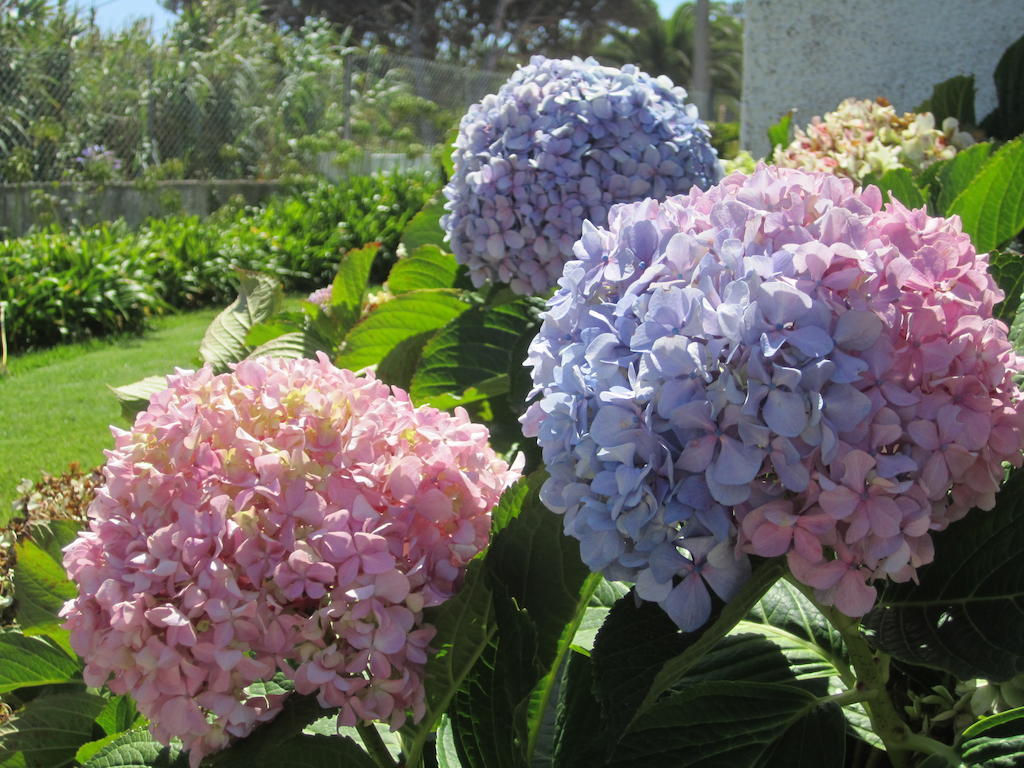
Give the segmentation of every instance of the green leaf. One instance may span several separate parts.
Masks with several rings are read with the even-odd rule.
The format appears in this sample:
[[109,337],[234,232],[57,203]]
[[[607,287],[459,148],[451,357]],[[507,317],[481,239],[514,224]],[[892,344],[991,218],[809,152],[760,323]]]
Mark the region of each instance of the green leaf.
[[975,98],[975,85],[973,75],[957,75],[935,85],[929,98],[913,111],[918,112],[931,112],[935,119],[936,126],[940,126],[945,118],[950,116],[957,119],[961,127],[977,125],[974,106]]
[[[995,318],[1015,327],[1020,322],[1024,322],[1019,316],[1019,309],[1024,288],[1024,255],[1011,251],[998,251],[990,254],[990,262],[989,271],[1005,294],[1004,300],[997,305],[993,312]],[[1015,346],[1021,351],[1020,343],[1024,341],[1018,332]]]
[[76,752],[74,761],[80,764],[85,764],[105,747],[120,738],[122,734],[118,731],[117,733],[109,734],[97,740],[87,742],[81,745]]
[[992,147],[987,143],[979,143],[960,152],[944,164],[936,180],[938,187],[938,194],[935,199],[935,207],[940,215],[945,215],[955,198],[967,188],[987,161]]
[[965,765],[983,768],[1017,768],[1024,763],[1024,708],[1016,708],[979,720],[964,731],[960,751]]
[[817,697],[797,687],[772,683],[712,681],[696,683],[660,701],[637,721],[616,748],[608,765],[617,768],[648,768],[653,765],[691,766],[695,768],[772,768],[776,766],[791,768],[841,768],[844,762],[844,724],[836,705],[821,705]]
[[4,693],[24,687],[64,683],[78,677],[81,668],[79,662],[60,649],[41,639],[28,637],[16,632],[0,633],[0,693]]
[[200,345],[199,353],[203,362],[211,364],[217,373],[228,370],[228,364],[243,360],[252,350],[246,343],[246,336],[252,326],[267,319],[279,311],[283,301],[283,293],[280,282],[275,278],[268,275],[238,270],[239,294],[235,301],[219,314],[208,327]]
[[438,768],[463,768],[458,756],[453,733],[450,721],[448,717],[444,716],[441,720],[437,733],[436,746],[436,751],[438,764]]
[[1020,553],[1024,548],[1024,471],[1016,471],[997,496],[995,509],[970,513],[965,521],[953,523],[944,532],[932,534],[935,545],[934,563],[918,570],[919,583],[889,584],[873,610],[862,619],[872,645],[906,662],[946,670],[960,679],[983,678],[1002,682],[1024,671],[1024,601],[1024,570],[1020,566]]
[[38,697],[25,706],[11,724],[11,731],[5,735],[3,740],[4,748],[12,752],[21,752],[29,768],[61,768],[74,762],[75,754],[81,745],[92,740],[94,721],[106,702],[102,697],[84,692],[61,692]]
[[970,235],[973,243],[978,252],[990,251],[1018,234],[1024,226],[1024,136],[1006,144],[991,156],[974,178],[969,187],[954,199],[947,211],[948,215],[960,215],[964,231]]
[[16,610],[15,614],[20,627],[25,635],[48,635],[63,643],[68,633],[60,627],[63,621],[57,614],[67,600],[74,598],[78,594],[75,585],[67,579],[64,569],[44,550],[30,540],[24,540],[16,545],[16,562],[14,576]]
[[982,122],[983,129],[992,137],[1002,140],[1009,140],[1024,132],[1024,35],[1005,50],[999,61],[993,76],[995,81],[997,98],[997,107]]
[[513,485],[504,491],[497,505],[491,511],[491,533],[492,537],[502,530],[521,513],[526,498],[532,493],[538,493],[546,476],[542,473],[534,473],[516,481]]
[[285,701],[282,712],[271,721],[256,728],[247,738],[216,754],[209,759],[210,765],[216,768],[253,768],[264,764],[262,761],[271,750],[302,735],[304,729],[324,715],[324,711],[317,702],[315,697],[293,694]]
[[793,117],[796,111],[795,109],[791,109],[780,118],[776,123],[769,127],[767,133],[771,148],[769,158],[777,146],[784,148],[790,143],[790,130]]
[[165,746],[156,741],[144,726],[119,735],[93,755],[82,768],[185,768],[188,764],[187,756],[176,743]]
[[[600,578],[591,574],[579,558],[577,542],[562,535],[562,518],[549,512],[540,502],[538,494],[544,475],[537,473],[526,482],[528,493],[522,494],[522,485],[512,488],[500,515],[505,526],[495,535],[485,561],[493,595],[499,634],[484,650],[450,709],[454,739],[461,762],[468,768],[528,765],[535,754],[548,751],[549,745],[541,742],[543,726],[554,718],[555,683],[589,599]],[[518,501],[518,513],[511,508]]]
[[140,718],[135,703],[129,695],[119,695],[108,699],[103,710],[96,718],[96,723],[109,735],[119,734],[130,729]]
[[43,521],[33,521],[25,533],[27,537],[48,554],[56,563],[63,563],[63,548],[77,538],[78,534],[83,529],[83,523],[76,520],[47,520]]
[[416,291],[400,295],[382,305],[350,330],[336,362],[341,367],[355,370],[378,363],[401,342],[413,336],[440,328],[468,309],[469,305],[461,301],[455,292],[444,290]]
[[497,628],[493,620],[490,588],[485,577],[482,558],[470,562],[461,590],[455,596],[439,606],[425,610],[425,622],[437,627],[437,633],[430,645],[438,651],[428,658],[424,678],[424,686],[427,693],[427,714],[419,724],[405,729],[404,733],[410,746],[408,763],[414,764],[430,734],[493,636]]
[[389,290],[395,295],[416,290],[450,288],[454,286],[458,265],[454,256],[436,245],[422,245],[417,250],[395,263],[388,277],[387,284]]
[[444,234],[440,224],[440,219],[445,213],[444,205],[445,201],[441,195],[435,195],[409,222],[402,234],[400,241],[405,248],[407,254],[414,254],[421,246],[432,245],[444,249]]
[[329,312],[337,324],[339,337],[343,335],[359,320],[373,262],[381,247],[381,243],[372,243],[363,247],[348,251],[342,258],[332,286]]
[[330,355],[333,345],[319,335],[309,330],[285,333],[262,344],[254,349],[248,354],[247,358],[269,357],[293,359],[306,358],[315,358],[318,350]]
[[922,190],[918,188],[910,171],[904,168],[895,168],[887,171],[880,177],[870,175],[864,179],[864,184],[875,184],[881,190],[884,201],[889,201],[894,197],[907,207],[914,209],[919,208],[925,205],[925,199]]
[[345,736],[308,735],[302,734],[279,744],[268,746],[250,762],[238,764],[239,768],[278,768],[285,766],[289,768],[378,768],[376,764],[358,744],[350,738]]
[[572,641],[573,648],[588,655],[593,648],[597,634],[616,602],[624,597],[629,591],[629,587],[620,582],[601,580],[590,599],[581,622]]
[[534,299],[521,299],[516,301],[491,307],[474,308],[464,312],[446,326],[424,347],[418,369],[412,379],[410,394],[414,403],[428,403],[439,407],[434,399],[446,395],[463,396],[471,388],[488,395],[503,394],[508,390],[508,373],[510,362],[510,352],[515,348],[520,336],[533,321],[535,304]]
[[[856,685],[856,677],[849,664],[846,649],[840,633],[827,621],[821,613],[797,588],[787,581],[779,580],[754,607],[746,619],[737,624],[734,633],[754,632],[771,641],[787,658],[792,675],[796,681],[827,679],[829,694],[836,694],[852,688]],[[842,708],[849,726],[858,737],[875,747],[882,748],[882,743],[872,729],[866,712],[861,704],[852,704]]]
[[[499,641],[499,672],[505,679],[504,693],[510,694],[516,730],[526,763],[532,759],[542,721],[552,693],[554,682],[593,592],[602,577],[592,574],[580,558],[578,542],[562,534],[563,518],[550,512],[539,500],[542,473],[535,473],[519,513],[493,540],[485,561],[496,596],[504,596],[508,603],[498,605],[497,617],[501,634]],[[528,631],[520,632],[526,622],[521,621],[521,612],[528,618]],[[522,664],[525,659],[531,662],[535,672]],[[503,624],[503,615],[517,617]]]
[[119,402],[122,415],[128,422],[133,422],[138,413],[147,409],[151,396],[167,388],[166,376],[151,376],[130,384],[118,387],[109,387]]
[[437,331],[432,329],[404,339],[388,352],[378,365],[376,371],[377,378],[386,383],[408,391],[413,376],[419,364],[423,348]]

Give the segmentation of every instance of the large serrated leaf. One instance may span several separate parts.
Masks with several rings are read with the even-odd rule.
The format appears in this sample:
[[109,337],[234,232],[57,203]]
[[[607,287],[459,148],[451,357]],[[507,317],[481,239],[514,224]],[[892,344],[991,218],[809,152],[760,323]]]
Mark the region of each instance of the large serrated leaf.
[[271,721],[260,726],[245,739],[236,743],[229,748],[210,757],[209,764],[214,768],[276,768],[280,763],[280,754],[276,763],[267,757],[280,746],[291,742],[301,735],[304,729],[324,715],[324,711],[313,696],[302,696],[294,694],[286,698],[282,711]]
[[270,340],[253,349],[247,356],[249,358],[268,357],[294,359],[305,358],[315,358],[318,351],[330,355],[332,347],[331,343],[309,330],[285,333]]
[[952,203],[971,183],[988,160],[992,147],[990,143],[979,143],[961,151],[944,165],[936,180],[938,187],[938,193],[935,199],[935,206],[940,215],[945,215]]
[[[472,388],[490,395],[504,393],[508,387],[507,375],[510,363],[510,354],[519,338],[533,320],[533,302],[530,298],[486,308],[475,308],[463,313],[447,325],[424,347],[418,368],[412,379],[410,393],[413,402],[436,404],[433,399],[449,395],[460,396]],[[494,380],[503,381],[503,391],[496,391],[483,385]]]
[[989,263],[989,270],[998,285],[1004,292],[1004,300],[995,306],[993,316],[1009,325],[1015,324],[1024,291],[1024,255],[1013,251],[998,251],[990,254]]
[[83,768],[185,768],[188,764],[187,757],[178,745],[173,744],[166,746],[156,741],[145,727],[141,727],[124,733],[100,749],[84,764]]
[[430,245],[444,248],[444,233],[440,225],[440,219],[445,214],[444,199],[441,195],[435,195],[409,222],[402,234],[400,242],[405,247],[407,254],[414,254],[421,246]]
[[122,415],[128,422],[133,422],[138,413],[147,409],[151,396],[167,388],[166,376],[150,376],[130,384],[118,387],[109,387],[119,402]]
[[470,562],[463,585],[457,594],[440,606],[425,610],[424,622],[437,628],[437,634],[430,645],[437,650],[428,660],[424,674],[425,688],[427,695],[427,714],[419,724],[406,729],[404,733],[410,745],[409,757],[412,764],[420,754],[424,744],[483,651],[490,642],[496,630],[492,614],[491,592],[484,573],[482,558]]
[[964,731],[960,752],[965,765],[981,768],[1018,768],[1024,764],[1024,708],[1016,708],[980,720]]
[[0,693],[4,693],[24,687],[63,683],[78,677],[81,668],[79,662],[57,647],[41,639],[28,637],[16,632],[0,633]]
[[412,292],[398,296],[382,305],[350,330],[336,361],[339,366],[355,370],[379,363],[402,341],[422,333],[439,329],[469,308],[454,291],[440,290]]
[[965,232],[970,235],[973,243],[978,252],[990,251],[1018,234],[1024,226],[1024,136],[1008,143],[992,154],[968,187],[953,200],[947,211],[948,215],[959,215]]
[[16,561],[14,577],[15,593],[15,616],[24,635],[47,635],[64,644],[67,634],[61,627],[62,621],[57,614],[67,600],[74,598],[78,594],[75,585],[68,580],[63,567],[52,558],[50,554],[30,540],[24,540],[16,545]]
[[333,281],[329,309],[331,315],[338,327],[339,335],[342,335],[357,322],[361,314],[373,262],[381,247],[378,241],[349,251],[341,259],[338,271]]
[[915,209],[925,206],[924,193],[917,185],[913,176],[910,171],[904,168],[897,168],[886,171],[882,176],[870,175],[865,179],[865,185],[874,184],[881,190],[884,201],[889,202],[894,198],[908,208]]
[[132,698],[126,694],[108,698],[103,710],[96,718],[96,723],[109,735],[117,735],[132,728],[141,717]]
[[508,491],[504,501],[507,508],[500,513],[504,526],[495,536],[485,560],[494,600],[499,634],[478,660],[449,712],[460,760],[467,768],[529,765],[535,750],[548,752],[550,744],[540,744],[543,724],[553,721],[555,684],[573,637],[599,578],[591,574],[579,558],[578,543],[562,535],[562,519],[550,513],[539,501],[538,494],[544,475],[538,474]]
[[61,692],[38,697],[26,705],[11,724],[11,731],[3,736],[3,748],[13,753],[20,752],[24,757],[28,768],[62,768],[73,763],[77,751],[82,744],[92,740],[94,720],[103,708],[105,701],[102,697],[84,692]]
[[634,724],[615,750],[607,765],[617,768],[648,768],[654,765],[700,768],[841,768],[844,762],[844,725],[838,706],[820,704],[817,697],[797,687],[772,683],[712,681],[696,683],[661,700]]
[[416,290],[450,288],[454,286],[458,265],[453,254],[447,252],[436,245],[422,245],[405,258],[398,261],[392,268],[387,281],[388,288],[394,295]]
[[960,679],[983,678],[1002,682],[1024,671],[1024,570],[1020,566],[1020,554],[1024,547],[1024,471],[1016,471],[998,495],[995,508],[989,511],[976,510],[941,533],[934,534],[935,562],[918,570],[919,583],[891,584],[885,590],[875,608],[862,619],[873,645],[905,662],[946,670]]
[[252,349],[246,344],[246,335],[254,325],[267,319],[280,310],[283,300],[283,292],[280,282],[272,276],[238,270],[239,294],[235,301],[219,314],[207,329],[200,345],[199,354],[204,363],[208,363],[219,373],[227,370],[229,365],[245,358]]
[[930,97],[913,111],[918,112],[932,112],[936,125],[941,125],[945,118],[952,117],[957,119],[961,127],[977,125],[974,106],[975,98],[975,85],[973,75],[957,75],[935,85]]
[[997,107],[982,121],[982,126],[988,134],[997,139],[1008,140],[1024,133],[1024,35],[1006,49],[999,61],[993,76],[996,85]]

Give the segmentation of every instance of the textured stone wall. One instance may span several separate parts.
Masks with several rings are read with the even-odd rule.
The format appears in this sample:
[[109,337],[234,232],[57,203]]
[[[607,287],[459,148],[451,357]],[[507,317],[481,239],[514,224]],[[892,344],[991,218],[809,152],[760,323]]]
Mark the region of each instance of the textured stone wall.
[[757,156],[768,151],[767,128],[792,106],[798,109],[793,121],[804,126],[812,117],[834,109],[844,97],[886,97],[900,112],[911,110],[930,95],[933,84],[958,74],[974,74],[978,91],[976,109],[979,120],[996,105],[992,73],[1003,50],[1024,33],[1024,0],[746,0],[744,67],[741,142]]

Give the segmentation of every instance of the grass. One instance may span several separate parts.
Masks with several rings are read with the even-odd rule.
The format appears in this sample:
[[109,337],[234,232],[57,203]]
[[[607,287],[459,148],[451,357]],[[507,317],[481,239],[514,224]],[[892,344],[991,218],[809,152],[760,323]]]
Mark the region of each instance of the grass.
[[8,359],[9,375],[0,377],[0,524],[6,522],[21,479],[38,479],[42,473],[60,474],[74,461],[87,468],[104,462],[103,450],[113,445],[108,425],[127,426],[109,387],[131,383],[141,378],[170,372],[174,367],[192,365],[204,330],[220,309],[216,308],[156,320],[153,330],[143,336],[65,345]]

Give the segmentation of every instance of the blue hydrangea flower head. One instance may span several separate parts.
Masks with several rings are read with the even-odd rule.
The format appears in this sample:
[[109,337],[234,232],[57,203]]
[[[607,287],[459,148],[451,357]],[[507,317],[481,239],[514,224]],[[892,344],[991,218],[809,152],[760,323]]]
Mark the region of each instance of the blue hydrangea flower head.
[[1022,365],[991,309],[1003,296],[956,220],[937,219],[892,202],[883,208],[878,188],[855,189],[852,182],[827,174],[761,166],[750,176],[737,172],[709,190],[613,206],[605,228],[586,222],[527,354],[537,398],[522,419],[524,435],[537,437],[549,475],[540,494],[545,506],[564,516],[564,531],[579,540],[582,560],[609,578],[633,582],[640,599],[657,602],[684,631],[699,628],[710,615],[713,593],[728,601],[750,574],[749,556],[786,556],[792,574],[846,614],[859,617],[872,607],[878,580],[906,581],[934,556],[929,531],[940,530],[975,506],[991,509],[1007,462],[1020,466],[1024,441],[1024,398],[1012,378]]
[[603,227],[613,204],[686,193],[694,186],[707,190],[721,175],[707,126],[699,119],[695,105],[685,103],[686,92],[665,77],[653,78],[629,64],[617,69],[600,65],[593,59],[556,60],[534,55],[529,65],[519,69],[498,91],[472,106],[462,120],[453,155],[455,173],[443,191],[448,201],[442,223],[457,259],[469,267],[471,278],[478,287],[488,281],[507,282],[514,291],[527,296],[542,293],[555,285],[586,220]]

